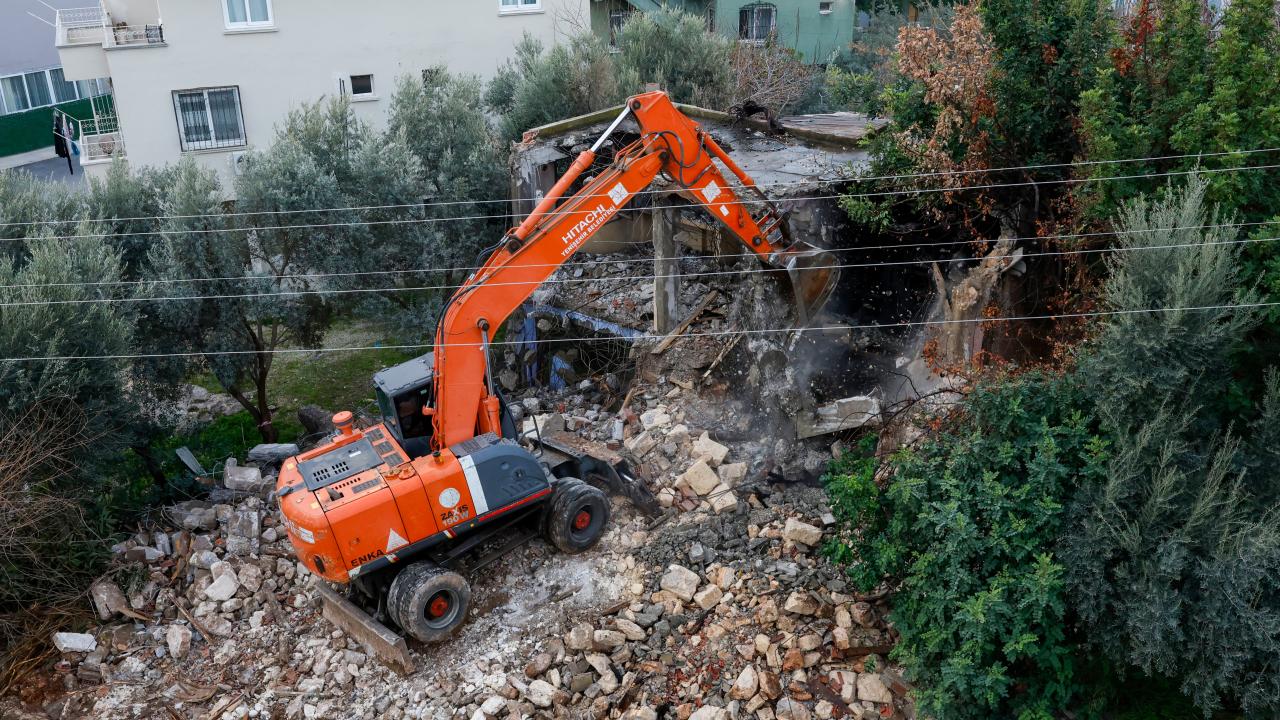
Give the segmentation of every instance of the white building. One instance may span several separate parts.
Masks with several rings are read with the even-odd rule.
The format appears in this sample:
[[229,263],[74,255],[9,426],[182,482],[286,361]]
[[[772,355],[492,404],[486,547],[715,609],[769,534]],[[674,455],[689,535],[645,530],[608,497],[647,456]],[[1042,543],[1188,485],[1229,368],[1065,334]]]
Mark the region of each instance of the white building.
[[83,163],[90,174],[103,172],[112,156],[125,156],[132,165],[170,165],[188,153],[217,172],[228,188],[237,159],[247,148],[269,143],[277,124],[292,108],[338,92],[351,95],[357,114],[376,125],[383,124],[395,80],[401,75],[416,75],[428,67],[445,63],[451,71],[490,77],[511,54],[513,47],[527,31],[548,45],[588,24],[588,0],[183,0],[103,0],[99,7],[58,11],[56,42],[67,80],[110,77],[117,117],[104,119],[82,139]]

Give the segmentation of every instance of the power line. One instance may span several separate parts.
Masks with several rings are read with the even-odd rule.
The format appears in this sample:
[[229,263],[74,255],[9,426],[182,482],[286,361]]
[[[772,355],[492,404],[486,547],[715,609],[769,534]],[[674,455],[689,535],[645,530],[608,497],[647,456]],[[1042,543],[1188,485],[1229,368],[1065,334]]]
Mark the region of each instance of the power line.
[[[907,321],[891,323],[853,324],[840,324],[802,328],[742,329],[683,333],[680,337],[715,337],[780,333],[823,332],[837,330],[863,330],[964,324],[1056,320],[1177,312],[1253,309],[1280,306],[1280,301],[1198,306],[1183,306],[1051,314],[943,320]],[[234,356],[264,354],[297,354],[462,347],[483,347],[483,342],[456,342],[450,343],[380,345],[330,348],[281,348],[259,351],[255,350],[97,355],[91,356],[41,356],[0,358],[0,362],[39,362],[99,360],[150,359],[186,357]],[[490,341],[489,346],[517,346],[596,341],[616,341],[618,338],[580,337],[524,341],[514,340]],[[668,335],[647,333],[628,337],[629,340],[662,339]]]
[[[40,220],[1,222],[0,227],[83,223],[101,223],[211,218],[216,217],[239,217],[334,212],[360,212],[376,210],[398,210],[465,205],[495,204],[509,202],[538,202],[542,197],[522,198],[496,198],[376,205],[233,212],[229,213],[139,216],[116,218],[86,218],[66,220]],[[942,171],[842,178],[833,179],[827,182],[860,183],[893,180],[944,177],[1017,171],[1163,161],[1168,160],[1260,154],[1280,151],[1278,147],[1231,151],[1221,151],[1107,160],[1092,160],[983,169]],[[756,187],[778,187],[821,184],[810,180],[755,183]],[[665,193],[668,189],[640,190],[636,195]],[[608,197],[607,193],[578,196],[588,198]]]
[[[158,284],[177,284],[205,282],[264,281],[313,278],[318,279],[475,271],[484,266],[455,266],[389,270],[324,273],[285,273],[269,275],[250,275],[132,280],[87,281],[54,283],[27,283],[0,285],[0,290],[13,289],[65,287],[130,286]],[[1004,239],[1013,242],[1021,242],[1091,238],[1119,235],[1171,231],[1251,227],[1280,224],[1280,220],[1242,222],[1149,228],[1138,230],[1114,230],[1052,235],[1023,236]],[[936,247],[959,246],[993,242],[998,239],[968,239],[962,240],[872,245],[842,248],[820,249],[827,253],[836,254],[882,250],[899,250]],[[614,264],[651,263],[654,258],[609,258],[559,263],[525,264],[517,266],[523,268],[561,267],[567,268]],[[704,257],[720,259],[757,258],[759,253],[744,252],[691,257]],[[649,245],[649,240],[631,240],[622,242],[633,245]]]
[[[346,288],[322,290],[304,290],[255,293],[148,297],[142,296],[115,298],[78,298],[59,300],[31,300],[0,303],[0,308],[11,307],[134,303],[291,297],[310,295],[335,295],[419,292],[460,289],[464,285],[451,284],[443,285],[407,287],[399,286],[376,288]],[[886,267],[993,260],[1109,253],[1259,243],[1280,240],[1279,236],[1263,238],[1245,238],[1221,241],[1126,247],[1092,248],[1034,253],[1014,253],[1006,255],[990,255],[979,258],[946,258],[872,262],[832,265],[830,269],[844,269]],[[503,282],[483,282],[476,286],[488,288],[512,286],[521,287],[561,284],[575,284],[666,279],[687,276],[681,273],[660,275],[622,275],[599,278],[572,278]],[[692,276],[699,278],[714,276],[778,272],[777,268],[766,267],[702,272]]]
[[[100,239],[119,236],[142,237],[176,234],[199,234],[311,229],[340,227],[443,223],[490,219],[510,219],[527,216],[527,214],[504,213],[495,215],[479,215],[437,218],[362,221],[217,228],[177,228],[165,230],[118,233],[86,233],[70,235],[38,235],[30,237],[1,237],[0,241],[23,242],[52,240]],[[977,190],[1049,185],[1070,185],[1095,182],[1141,179],[1260,170],[1280,168],[1280,163],[1265,165],[1228,168],[1215,168],[1130,175],[1000,183],[944,188],[924,188],[866,193],[802,196],[792,198],[788,200],[853,199],[960,192]],[[628,210],[684,209],[700,205],[681,204],[619,209]],[[739,199],[716,204],[723,205],[749,205],[764,202],[763,200]],[[552,216],[564,209],[558,208],[547,213]]]

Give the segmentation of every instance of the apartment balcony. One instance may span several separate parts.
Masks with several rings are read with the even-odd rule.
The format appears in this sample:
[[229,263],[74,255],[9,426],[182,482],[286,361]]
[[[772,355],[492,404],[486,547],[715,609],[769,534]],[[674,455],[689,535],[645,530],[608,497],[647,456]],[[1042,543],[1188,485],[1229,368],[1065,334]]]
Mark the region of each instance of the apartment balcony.
[[55,27],[57,47],[61,48],[82,45],[102,45],[105,37],[104,30],[107,24],[107,14],[100,5],[94,7],[61,9],[57,10]]
[[58,119],[68,141],[72,142],[78,151],[81,167],[109,163],[113,158],[125,158],[125,145],[118,118],[115,114],[113,97],[109,94],[91,98],[92,117],[75,117],[55,108],[54,113]]
[[124,140],[116,117],[112,116],[82,121],[80,131],[81,166],[108,162],[117,157],[125,158],[125,149]]
[[132,22],[135,18],[115,18],[100,5],[95,7],[61,9],[56,12],[55,39],[67,80],[87,80],[111,75],[105,55],[107,51],[129,48],[166,47],[164,29],[157,15],[137,19],[145,22]]
[[105,34],[104,47],[108,49],[127,47],[156,47],[165,45],[163,26],[158,24],[150,25],[128,25],[121,23],[107,27]]

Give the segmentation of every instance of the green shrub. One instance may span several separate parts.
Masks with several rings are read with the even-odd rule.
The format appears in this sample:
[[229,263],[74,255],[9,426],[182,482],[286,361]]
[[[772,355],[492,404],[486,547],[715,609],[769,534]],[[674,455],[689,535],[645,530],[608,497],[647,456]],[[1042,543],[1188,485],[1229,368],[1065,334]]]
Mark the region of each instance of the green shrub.
[[618,38],[619,52],[613,53],[603,39],[588,31],[548,48],[527,34],[515,48],[515,54],[497,72],[483,95],[487,105],[500,115],[500,135],[512,141],[531,128],[620,104],[628,96],[642,91],[646,83],[656,83],[677,101],[721,109],[731,100],[735,80],[732,69],[733,42],[707,30],[702,17],[672,9],[635,13],[627,20]]
[[1063,565],[1054,550],[1064,522],[1063,506],[1076,483],[1101,476],[1108,456],[1105,442],[1097,435],[1084,390],[1070,379],[1033,374],[981,384],[966,400],[963,414],[917,449],[901,450],[891,458],[892,474],[883,490],[874,483],[874,461],[845,459],[827,479],[835,511],[849,529],[830,551],[838,559],[853,561],[852,579],[864,588],[883,578],[898,578],[892,620],[901,637],[892,657],[904,664],[917,686],[917,700],[922,711],[940,719],[1001,717],[1044,718],[1065,707],[1079,692],[1078,640],[1069,628]]
[[[1261,389],[1245,407],[1228,408],[1223,401],[1238,372],[1231,361],[1257,319],[1250,310],[1225,307],[1250,301],[1238,278],[1240,248],[1223,229],[1163,230],[1219,223],[1204,203],[1208,182],[1192,177],[1186,188],[1154,201],[1129,203],[1121,217],[1119,243],[1128,251],[1115,254],[1104,296],[1112,315],[1081,364],[1081,381],[1106,393],[1097,397],[1098,415],[1115,442],[1114,457],[1102,482],[1083,483],[1073,502],[1072,522],[1064,547],[1072,599],[1099,653],[1146,676],[1169,678],[1204,711],[1233,706],[1254,717],[1276,717],[1280,710],[1280,531],[1280,475],[1276,470],[1276,421],[1280,416],[1280,384],[1274,371],[1255,380]],[[1146,312],[1152,308],[1201,308],[1197,310]]]
[[824,90],[832,107],[863,112],[873,116],[878,116],[884,111],[880,100],[883,89],[872,72],[854,72],[843,69],[835,65],[830,65],[826,70],[824,80]]
[[658,83],[675,101],[720,109],[728,103],[732,90],[733,81],[731,63],[734,41],[708,31],[704,19],[697,15],[673,9],[664,9],[656,12],[633,13],[624,25],[618,40],[620,51],[617,62],[623,94],[639,92],[643,83]]
[[515,57],[504,64],[490,83],[485,94],[485,101],[502,116],[499,122],[501,135],[509,140],[517,140],[526,130],[556,121],[602,109],[621,102],[627,93],[618,86],[616,63],[604,42],[589,32],[571,38],[567,44],[556,45],[547,51],[538,40],[526,35],[516,47]]
[[846,522],[849,529],[842,538],[830,544],[823,550],[834,561],[848,566],[847,573],[856,588],[869,593],[886,577],[898,570],[900,546],[894,535],[888,532],[888,525],[898,516],[888,512],[884,497],[874,477],[881,464],[875,454],[876,435],[866,435],[859,443],[855,451],[845,453],[833,462],[823,479],[833,513]]

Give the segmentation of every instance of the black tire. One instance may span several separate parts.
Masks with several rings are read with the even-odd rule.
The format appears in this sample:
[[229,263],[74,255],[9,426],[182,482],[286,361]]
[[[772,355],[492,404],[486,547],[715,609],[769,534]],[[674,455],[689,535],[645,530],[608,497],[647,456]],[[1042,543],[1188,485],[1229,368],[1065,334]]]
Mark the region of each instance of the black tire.
[[393,580],[388,591],[387,602],[389,614],[404,632],[424,643],[435,643],[449,638],[466,619],[471,603],[471,591],[467,580],[461,575],[424,560],[406,566]]
[[576,554],[586,551],[598,543],[603,534],[609,520],[610,508],[606,495],[599,489],[574,478],[565,478],[558,482],[549,504],[545,521],[545,534],[548,541],[563,553]]

